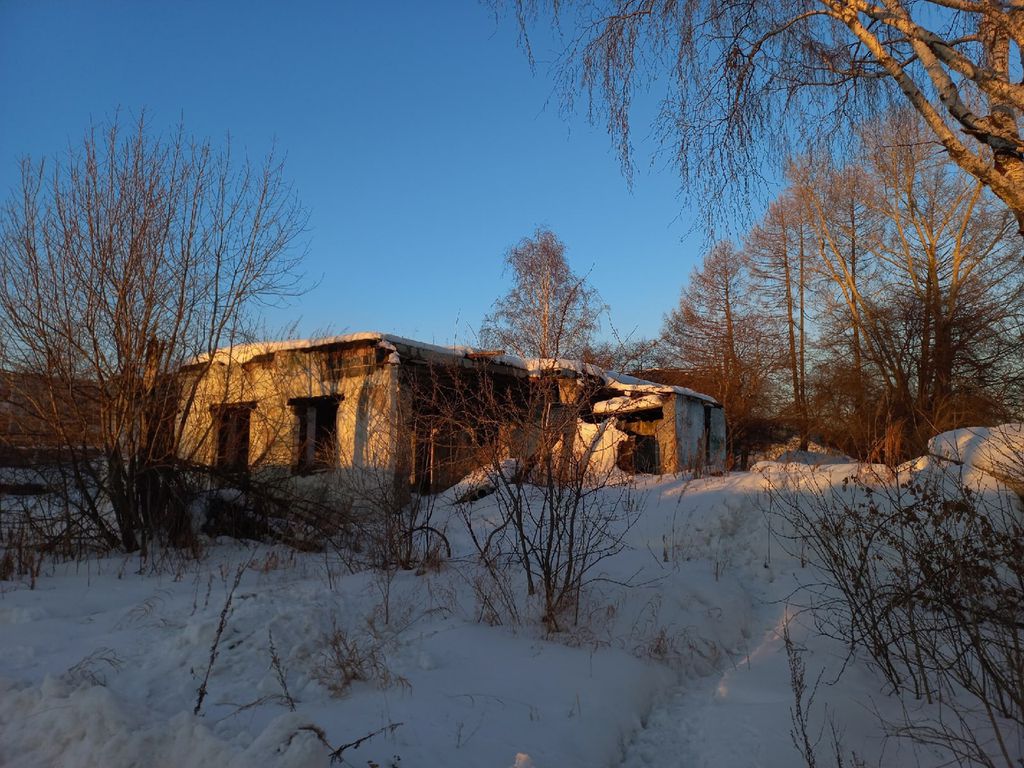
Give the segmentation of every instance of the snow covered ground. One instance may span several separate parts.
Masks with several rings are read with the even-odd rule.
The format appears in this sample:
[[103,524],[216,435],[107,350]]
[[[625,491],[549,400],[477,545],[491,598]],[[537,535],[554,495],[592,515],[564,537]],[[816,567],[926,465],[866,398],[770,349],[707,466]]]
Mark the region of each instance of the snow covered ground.
[[[446,496],[434,517],[447,518],[455,557],[434,570],[398,572],[392,580],[368,571],[352,573],[336,556],[224,540],[211,543],[200,562],[168,556],[141,569],[135,557],[46,564],[39,580],[0,581],[0,766],[314,766],[330,764],[329,753],[341,747],[342,765],[528,768],[795,766],[804,764],[792,738],[794,696],[782,629],[785,624],[806,668],[810,736],[817,744],[820,765],[832,765],[833,724],[847,762],[854,752],[869,765],[938,765],[948,758],[887,736],[878,718],[900,707],[868,666],[813,630],[798,589],[818,578],[778,533],[768,494],[770,485],[813,482],[836,488],[866,470],[853,464],[802,465],[764,462],[749,472],[713,478],[639,478],[632,503],[637,513],[626,550],[601,563],[580,608],[578,626],[548,637],[539,622],[540,607],[523,600],[523,623],[492,626],[481,619],[480,583],[460,514],[493,515],[493,496],[460,507]],[[361,677],[342,689],[331,641],[361,661]],[[932,457],[905,468],[904,472],[932,472],[940,462]],[[193,714],[208,670],[207,691],[198,715]],[[995,493],[998,483],[986,475],[978,481]]]

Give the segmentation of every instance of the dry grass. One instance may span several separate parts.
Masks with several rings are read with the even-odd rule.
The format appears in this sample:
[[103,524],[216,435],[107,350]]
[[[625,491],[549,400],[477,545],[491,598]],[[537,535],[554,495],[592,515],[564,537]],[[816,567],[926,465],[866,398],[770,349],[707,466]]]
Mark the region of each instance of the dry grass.
[[323,637],[323,644],[312,671],[311,676],[327,688],[333,696],[340,697],[346,695],[350,687],[357,682],[372,682],[382,689],[397,685],[407,689],[411,687],[406,678],[393,672],[388,666],[385,650],[392,639],[381,633],[372,620],[366,622],[365,630],[357,633],[336,626]]

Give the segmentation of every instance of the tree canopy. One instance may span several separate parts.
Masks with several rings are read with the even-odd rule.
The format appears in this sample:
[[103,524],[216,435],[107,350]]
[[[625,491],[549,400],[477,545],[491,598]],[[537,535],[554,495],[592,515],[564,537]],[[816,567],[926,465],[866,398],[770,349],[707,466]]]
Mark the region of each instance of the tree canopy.
[[582,357],[599,323],[599,315],[603,308],[596,290],[589,286],[585,277],[574,274],[565,257],[565,246],[553,232],[547,229],[537,229],[532,237],[525,238],[508,250],[505,256],[506,268],[512,275],[513,284],[508,293],[495,302],[493,312],[485,318],[481,332],[482,343],[504,349],[520,356],[541,358]]
[[631,167],[631,106],[635,92],[658,82],[665,87],[657,128],[687,181],[696,183],[706,202],[717,198],[724,183],[748,188],[766,158],[778,158],[797,148],[846,135],[851,122],[896,105],[912,107],[927,127],[930,140],[940,144],[956,164],[986,186],[1014,213],[1019,227],[1024,229],[1024,143],[1020,131],[1024,86],[1019,79],[1024,50],[1024,3],[998,0],[791,0],[787,2],[752,0],[510,0],[529,52],[530,28],[546,10],[569,32],[560,70],[567,99],[585,93],[593,116],[603,116],[627,169]]

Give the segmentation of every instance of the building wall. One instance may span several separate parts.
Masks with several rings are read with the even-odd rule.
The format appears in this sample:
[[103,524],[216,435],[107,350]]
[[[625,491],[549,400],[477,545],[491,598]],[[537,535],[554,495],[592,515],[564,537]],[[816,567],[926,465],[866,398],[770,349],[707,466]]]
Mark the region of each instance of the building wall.
[[704,415],[703,402],[676,395],[673,398],[675,402],[678,471],[685,471],[703,464],[703,447]]
[[[673,396],[675,416],[675,430],[677,442],[677,468],[669,471],[686,471],[704,467],[716,471],[724,469],[725,459],[725,426],[724,413],[722,407],[710,406],[703,401],[677,394]],[[709,424],[705,434],[705,408],[708,408]]]
[[663,418],[656,425],[656,438],[659,444],[661,465],[660,471],[665,474],[681,472],[683,468],[680,463],[680,434],[678,430],[678,424],[677,409],[680,398],[676,396],[667,396],[663,405]]
[[298,419],[289,399],[339,396],[336,428],[338,465],[344,467],[393,469],[398,462],[400,439],[396,432],[400,423],[397,366],[376,362],[375,349],[366,347],[345,351],[283,351],[255,358],[242,365],[215,363],[196,385],[196,396],[186,423],[183,449],[184,457],[212,466],[216,459],[217,408],[252,402],[250,426],[249,462],[252,467],[293,467],[298,457]]
[[[290,399],[338,397],[335,466],[340,478],[364,476],[389,479],[388,483],[441,490],[480,465],[481,439],[470,431],[456,432],[431,425],[430,387],[446,381],[427,366],[411,363],[399,364],[373,342],[312,349],[280,350],[229,365],[217,362],[203,375],[198,368],[184,375],[200,376],[182,442],[183,457],[207,465],[216,464],[218,407],[250,404],[249,467],[291,471],[299,455],[299,421]],[[674,473],[702,467],[723,468],[725,459],[725,422],[721,407],[710,408],[709,433],[705,437],[705,402],[679,394],[663,395],[662,418],[628,424],[628,432],[651,436],[658,442],[659,472]],[[513,372],[482,374],[482,363],[462,361],[447,376],[503,376],[525,408],[530,402],[529,390],[538,385]],[[559,400],[570,404],[580,397],[582,384],[569,378],[558,379]],[[529,453],[530,429],[520,425],[521,434],[510,442]],[[486,440],[509,441],[510,435],[496,432]],[[705,462],[706,444],[711,455]],[[414,353],[406,350],[403,359]]]

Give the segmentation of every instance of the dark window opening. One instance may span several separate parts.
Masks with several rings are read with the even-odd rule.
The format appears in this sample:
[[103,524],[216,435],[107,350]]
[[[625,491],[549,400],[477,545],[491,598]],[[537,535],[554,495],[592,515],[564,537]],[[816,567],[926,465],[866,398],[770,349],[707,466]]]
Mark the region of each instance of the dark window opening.
[[249,450],[251,413],[255,406],[250,403],[219,406],[216,410],[216,447],[215,466],[219,469],[230,471],[245,471],[249,464]]
[[660,470],[660,463],[659,446],[655,437],[651,436],[636,435],[635,440],[634,464],[636,473],[658,474]]
[[413,469],[411,481],[411,487],[417,494],[429,494],[433,486],[433,473],[435,458],[435,444],[436,430],[420,428],[413,433]]
[[656,437],[647,435],[630,435],[618,445],[617,466],[624,471],[629,473],[660,474],[660,448]]
[[340,396],[329,396],[310,398],[295,398],[288,401],[295,413],[297,422],[297,443],[296,470],[302,472],[336,466],[338,461],[338,445],[337,418]]
[[409,486],[413,492],[425,495],[438,492],[454,484],[469,468],[464,464],[473,442],[471,433],[459,433],[453,430],[423,425],[413,431],[412,439],[413,463]]

